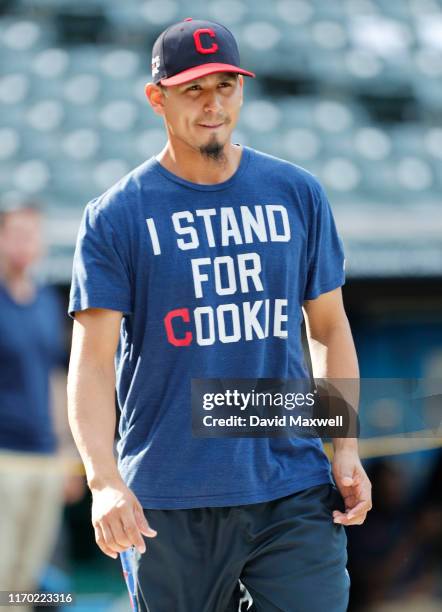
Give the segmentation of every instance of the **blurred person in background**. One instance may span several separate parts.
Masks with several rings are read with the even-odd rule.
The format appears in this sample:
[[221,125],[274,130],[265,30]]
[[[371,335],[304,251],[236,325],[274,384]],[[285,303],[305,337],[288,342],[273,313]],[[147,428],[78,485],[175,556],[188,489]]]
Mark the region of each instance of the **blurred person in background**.
[[[0,213],[0,500],[0,540],[2,547],[0,562],[0,591],[34,591],[38,588],[41,575],[53,551],[59,532],[64,502],[74,502],[84,494],[84,478],[80,475],[64,476],[61,461],[56,460],[57,455],[75,459],[75,453],[67,425],[65,395],[65,382],[62,310],[54,290],[37,282],[32,270],[44,253],[42,233],[42,213],[37,204],[18,197],[1,202]],[[56,410],[51,411],[51,394],[54,400],[52,404]]]

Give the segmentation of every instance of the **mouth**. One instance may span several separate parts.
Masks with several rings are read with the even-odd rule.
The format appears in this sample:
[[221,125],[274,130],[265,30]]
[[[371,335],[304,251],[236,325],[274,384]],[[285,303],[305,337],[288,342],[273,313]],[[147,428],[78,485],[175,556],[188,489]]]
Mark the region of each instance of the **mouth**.
[[218,124],[213,125],[205,124],[198,124],[199,127],[202,127],[208,129],[215,129],[220,128],[223,124],[224,123],[220,123]]

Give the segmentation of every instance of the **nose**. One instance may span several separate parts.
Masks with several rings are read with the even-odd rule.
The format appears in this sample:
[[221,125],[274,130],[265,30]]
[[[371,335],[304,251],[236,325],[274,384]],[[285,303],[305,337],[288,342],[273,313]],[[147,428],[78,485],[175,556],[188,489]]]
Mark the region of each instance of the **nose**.
[[216,91],[212,92],[208,92],[204,102],[204,112],[210,112],[215,113],[222,109],[221,98],[221,94]]

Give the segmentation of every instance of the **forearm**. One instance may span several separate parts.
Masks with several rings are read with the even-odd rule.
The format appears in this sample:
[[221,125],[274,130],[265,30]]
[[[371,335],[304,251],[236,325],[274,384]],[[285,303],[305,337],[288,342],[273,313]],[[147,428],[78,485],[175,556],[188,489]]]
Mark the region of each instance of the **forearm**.
[[[359,397],[359,370],[357,356],[350,328],[347,319],[331,328],[319,338],[309,337],[309,342],[314,378],[321,378],[330,380],[333,386],[342,397],[354,415],[358,411]],[[332,438],[334,450],[342,449],[357,450],[357,438]]]
[[116,421],[115,400],[114,392],[115,388],[115,371],[112,363],[105,367],[94,363],[89,359],[79,359],[71,358],[68,379],[68,412],[69,422],[74,439],[84,465],[89,487],[100,487],[107,483],[117,482],[121,480],[114,455],[113,448]]

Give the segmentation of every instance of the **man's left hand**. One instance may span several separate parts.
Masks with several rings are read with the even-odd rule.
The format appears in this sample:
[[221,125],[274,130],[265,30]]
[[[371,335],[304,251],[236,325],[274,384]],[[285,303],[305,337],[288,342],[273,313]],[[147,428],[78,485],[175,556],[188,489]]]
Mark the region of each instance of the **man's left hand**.
[[332,470],[336,485],[344,500],[345,504],[345,513],[338,510],[333,510],[333,522],[347,526],[363,524],[366,518],[367,512],[372,508],[371,485],[370,481],[360,461],[357,451],[341,449],[335,451],[332,463]]

